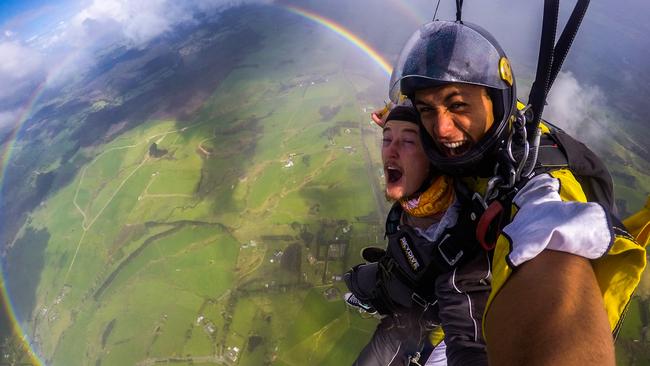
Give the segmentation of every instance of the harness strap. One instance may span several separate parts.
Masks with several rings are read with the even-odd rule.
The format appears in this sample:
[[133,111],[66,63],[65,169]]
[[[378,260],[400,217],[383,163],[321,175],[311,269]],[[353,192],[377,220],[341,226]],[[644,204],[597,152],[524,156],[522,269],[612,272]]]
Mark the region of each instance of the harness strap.
[[535,81],[532,84],[528,102],[532,107],[534,113],[532,123],[529,124],[527,131],[529,136],[532,136],[534,132],[537,128],[541,119],[547,92],[550,88],[549,87],[550,74],[553,66],[553,54],[555,38],[557,27],[557,20],[559,12],[559,0],[545,0],[544,5],[543,22]]
[[[512,187],[503,191],[480,213],[478,222],[476,226],[476,236],[477,240],[483,249],[490,252],[496,246],[496,242],[501,231],[510,221],[510,209],[516,193],[526,185],[530,178],[523,177]],[[533,172],[533,176],[569,166],[567,155],[551,135],[543,135],[540,140],[539,153]]]
[[494,200],[488,207],[480,218],[476,228],[476,233],[477,239],[484,250],[489,251],[493,250],[496,245],[496,240],[501,230],[501,223],[503,219],[504,208],[499,200]]
[[461,22],[462,20],[462,12],[463,0],[456,0],[456,21]]
[[589,0],[578,0],[557,43],[556,43],[553,55],[553,63],[549,80],[547,93],[558,74],[561,67],[566,57],[586,12],[589,4]]
[[[449,272],[471,258],[474,253],[480,248],[475,237],[475,224],[484,209],[480,204],[480,200],[474,198],[468,205],[481,208],[478,210],[462,210],[455,225],[446,229],[435,242],[431,242],[419,236],[414,230],[407,226],[400,226],[400,221],[403,210],[399,203],[394,204],[387,216],[385,236],[389,239],[389,246],[384,257],[379,261],[384,283],[391,277],[395,277],[408,286],[414,291],[415,297],[411,299],[416,303],[422,303],[421,298],[426,298],[427,291],[425,289],[430,287],[430,283],[440,274]],[[406,247],[408,247],[409,253],[405,261]],[[413,262],[417,263],[416,268],[413,268]],[[458,199],[462,200],[460,193]],[[406,239],[406,244],[401,242]]]
[[559,0],[545,0],[542,30],[536,76],[529,95],[528,102],[532,107],[534,115],[532,121],[526,127],[528,135],[531,139],[535,134],[540,122],[545,103],[546,97],[553,83],[559,72],[578,30],[589,4],[589,0],[578,0],[567,23],[564,28],[560,37],[556,44],[555,41],[559,11]]

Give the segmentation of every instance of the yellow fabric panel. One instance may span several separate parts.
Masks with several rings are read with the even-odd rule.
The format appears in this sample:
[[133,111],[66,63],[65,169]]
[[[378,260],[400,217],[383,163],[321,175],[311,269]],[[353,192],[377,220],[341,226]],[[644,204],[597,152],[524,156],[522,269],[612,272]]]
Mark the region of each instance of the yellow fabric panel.
[[550,132],[550,131],[549,127],[545,125],[543,119],[539,125],[539,129],[540,128],[542,134],[549,134]]
[[631,235],[635,237],[636,241],[644,247],[650,244],[650,195],[644,207],[636,213],[627,218],[623,222],[626,227],[631,234]]
[[[638,285],[642,272],[646,265],[645,248],[633,240],[617,235],[608,253],[599,259],[592,260],[592,264],[605,304],[611,329],[615,330],[618,326],[634,291]],[[554,177],[560,180],[560,195],[563,201],[574,201],[587,202],[586,197],[580,185],[570,171],[566,169],[562,169],[549,173]]]
[[464,177],[460,179],[473,191],[477,192],[481,194],[484,194],[487,188],[488,179],[484,178],[472,177]]
[[[604,257],[592,261],[593,268],[604,300],[611,328],[613,332],[618,326],[634,291],[638,285],[642,273],[646,265],[646,256],[644,247],[647,243],[650,227],[647,220],[650,215],[650,199],[645,208],[645,213],[636,213],[643,216],[632,216],[639,222],[646,222],[642,226],[641,235],[646,235],[644,244],[640,245],[632,239],[621,236],[617,236],[610,250]],[[485,336],[485,316],[493,300],[512,273],[512,268],[507,264],[506,259],[510,252],[510,243],[502,234],[498,239],[494,254],[492,266],[492,288],[483,317],[483,332]],[[563,201],[572,201],[587,202],[584,192],[572,173],[567,169],[561,169],[549,173],[560,181],[560,196]],[[516,209],[513,204],[513,217]]]
[[444,339],[445,334],[441,326],[434,328],[429,334],[429,340],[433,346],[436,346],[440,344]]
[[561,169],[553,171],[549,174],[560,181],[560,196],[563,201],[570,201],[587,202],[586,196],[581,186],[576,179],[572,173],[567,169]]
[[592,263],[597,280],[601,290],[608,315],[609,322],[612,330],[617,329],[630,300],[640,281],[642,273],[646,265],[646,253],[644,247],[629,238],[621,236],[616,236],[614,243],[606,256],[600,258],[592,261]]
[[504,235],[500,235],[495,246],[491,271],[492,275],[491,290],[482,319],[482,331],[485,338],[486,336],[486,332],[485,328],[486,320],[486,315],[493,300],[505,283],[511,274],[512,270],[506,261],[506,257],[510,254],[510,244],[508,240]]

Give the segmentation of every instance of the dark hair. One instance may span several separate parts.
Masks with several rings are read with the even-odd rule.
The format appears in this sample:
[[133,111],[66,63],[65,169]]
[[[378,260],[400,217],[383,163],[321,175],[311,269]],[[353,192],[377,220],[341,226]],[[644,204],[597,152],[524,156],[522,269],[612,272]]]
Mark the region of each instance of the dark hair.
[[402,121],[411,122],[415,124],[419,124],[419,116],[417,112],[414,107],[405,105],[398,105],[391,110],[386,118],[386,122],[393,120],[398,120]]

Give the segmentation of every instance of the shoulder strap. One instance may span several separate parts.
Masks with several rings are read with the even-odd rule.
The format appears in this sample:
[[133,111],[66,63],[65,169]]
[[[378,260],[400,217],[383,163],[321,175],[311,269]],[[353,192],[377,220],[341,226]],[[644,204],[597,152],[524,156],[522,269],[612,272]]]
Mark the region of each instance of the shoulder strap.
[[610,212],[614,212],[613,182],[610,173],[601,159],[590,149],[585,145],[560,129],[551,128],[549,134],[542,135],[544,143],[540,145],[539,166],[535,169],[550,171],[566,167],[572,172],[583,188],[588,201],[601,203]]
[[[579,182],[589,202],[597,202],[604,206],[609,216],[615,218],[613,214],[613,186],[611,177],[606,167],[599,157],[585,145],[552,124],[545,122],[544,124],[549,128],[549,132],[542,135],[540,139],[539,151],[534,170],[535,175],[551,172],[560,169],[569,169]],[[506,210],[510,208],[515,195],[520,190],[527,184],[528,178],[522,178],[512,189],[502,192],[480,216],[477,226],[477,238],[483,247],[488,249],[493,247],[502,228],[510,222],[510,214]]]
[[397,232],[400,224],[401,216],[403,212],[403,209],[399,203],[400,202],[395,202],[391,208],[387,216],[385,224],[385,238],[389,237],[388,236]]
[[556,77],[559,72],[578,30],[589,4],[590,0],[577,0],[576,4],[556,44],[555,42],[559,9],[559,0],[545,0],[542,30],[535,81],[534,81],[528,98],[528,102],[532,107],[534,115],[532,123],[527,125],[528,136],[533,137],[540,122],[544,107],[547,95]]

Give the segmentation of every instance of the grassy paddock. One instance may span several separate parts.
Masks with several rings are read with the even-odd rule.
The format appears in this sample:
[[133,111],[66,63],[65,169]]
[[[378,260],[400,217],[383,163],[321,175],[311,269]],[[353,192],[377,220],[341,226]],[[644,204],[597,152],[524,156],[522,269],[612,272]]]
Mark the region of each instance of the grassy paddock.
[[[84,149],[91,159],[69,186],[58,191],[32,214],[32,227],[50,232],[41,275],[35,291],[35,311],[47,308],[47,315],[29,324],[41,340],[44,356],[57,365],[85,364],[120,365],[156,360],[164,363],[175,357],[222,355],[226,347],[239,346],[241,365],[256,365],[274,359],[277,364],[335,363],[353,359],[363,342],[364,326],[352,319],[341,301],[328,301],[323,294],[324,259],[309,259],[317,245],[324,245],[338,235],[334,227],[323,231],[323,244],[315,238],[324,222],[348,221],[353,227],[349,245],[355,253],[374,235],[372,225],[356,220],[376,211],[367,164],[360,126],[365,119],[350,80],[359,88],[369,88],[380,75],[367,70],[343,71],[337,57],[356,50],[334,51],[340,40],[328,37],[325,49],[310,48],[319,35],[304,32],[311,27],[297,20],[281,27],[250,57],[241,61],[246,68],[234,69],[199,110],[186,121],[147,120],[108,143]],[[289,269],[276,254],[297,243],[296,269]],[[330,276],[346,269],[349,253],[328,262]],[[276,17],[257,17],[249,26],[278,25]],[[147,156],[153,142],[168,153],[159,157]],[[300,232],[303,225],[313,237],[308,245]],[[285,167],[291,157],[294,166]]]

